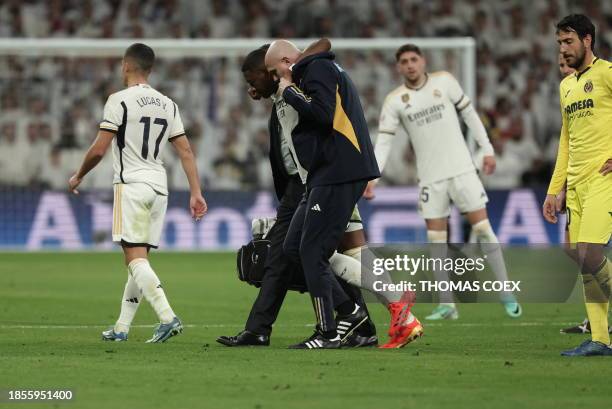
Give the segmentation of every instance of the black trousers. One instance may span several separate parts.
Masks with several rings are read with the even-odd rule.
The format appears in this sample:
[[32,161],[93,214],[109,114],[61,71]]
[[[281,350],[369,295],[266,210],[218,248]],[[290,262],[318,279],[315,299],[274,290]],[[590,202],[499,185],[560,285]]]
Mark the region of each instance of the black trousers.
[[300,260],[303,268],[308,289],[312,299],[319,328],[324,332],[335,332],[336,328],[334,317],[334,306],[349,300],[330,268],[329,259],[337,248],[349,222],[355,205],[364,192],[367,182],[363,181],[323,186],[319,186],[309,189],[299,205],[291,222],[284,244],[284,252],[292,258]]
[[[304,187],[299,179],[291,179],[277,209],[276,222],[266,237],[272,242],[266,262],[264,277],[258,294],[253,304],[245,326],[246,330],[262,335],[271,335],[272,326],[277,318],[292,279],[292,275],[297,271],[296,262],[285,255],[283,245],[291,221],[304,195]],[[342,286],[351,299],[362,307],[366,308],[362,295],[359,289],[343,282]],[[361,335],[368,336],[374,335],[376,331],[373,323],[369,322],[369,324],[360,328]],[[341,291],[337,296],[344,300],[344,295]]]
[[290,180],[277,209],[276,222],[267,236],[271,243],[265,267],[264,277],[257,297],[253,305],[245,326],[246,330],[262,335],[270,335],[274,323],[278,315],[292,279],[290,268],[292,261],[283,253],[283,244],[292,218],[304,193],[304,187],[298,178]]

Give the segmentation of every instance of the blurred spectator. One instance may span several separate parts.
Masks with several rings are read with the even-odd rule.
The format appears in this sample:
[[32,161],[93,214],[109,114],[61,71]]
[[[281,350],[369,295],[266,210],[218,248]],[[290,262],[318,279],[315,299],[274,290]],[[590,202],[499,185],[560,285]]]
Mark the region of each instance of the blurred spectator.
[[228,190],[239,190],[245,181],[246,177],[245,169],[246,165],[245,161],[241,160],[239,154],[237,154],[238,148],[238,135],[234,129],[229,129],[223,142],[221,156],[213,162],[214,177],[211,181],[211,187],[215,189]]
[[0,184],[10,186],[21,186],[26,185],[31,182],[30,174],[26,170],[26,160],[29,150],[26,141],[20,142],[17,137],[17,127],[15,122],[6,122],[0,128],[1,133],[0,138],[1,145],[0,150]]
[[[40,173],[37,179],[41,186],[48,189],[57,190],[65,190],[67,185],[67,181],[74,172],[74,171],[68,168],[63,160],[63,151],[59,146],[55,146],[50,151],[47,156],[41,157],[42,161],[40,168]],[[109,182],[106,187],[111,183]]]
[[208,21],[208,25],[210,28],[211,38],[228,38],[233,36],[235,32],[236,23],[232,17],[228,14],[227,7],[228,2],[221,0],[212,0],[212,6],[213,12]]
[[495,109],[491,114],[493,132],[503,140],[520,139],[523,131],[522,121],[517,111],[513,107],[508,98],[504,97],[500,97],[496,102]]
[[433,22],[434,36],[448,37],[464,35],[467,33],[467,27],[464,21],[459,14],[455,12],[453,0],[439,0],[437,10],[434,15]]
[[[495,150],[496,160],[496,170],[492,175],[488,175],[481,174],[485,187],[495,189],[511,189],[520,185],[522,174],[526,171],[521,156],[515,151],[506,148],[508,141],[501,138],[493,138],[492,143]],[[475,163],[482,163],[482,156],[478,156]]]
[[[510,15],[511,15],[509,31],[505,37],[505,38],[495,44],[495,48],[500,55],[516,58],[520,58],[525,57],[530,49],[531,49],[532,39],[528,30],[528,26],[525,21],[523,10],[519,5],[512,8]],[[553,38],[552,36],[548,38]]]
[[267,128],[261,128],[254,134],[254,144],[248,158],[249,171],[252,175],[252,183],[256,186],[263,188],[273,188],[273,182],[268,158],[269,156],[269,138]]

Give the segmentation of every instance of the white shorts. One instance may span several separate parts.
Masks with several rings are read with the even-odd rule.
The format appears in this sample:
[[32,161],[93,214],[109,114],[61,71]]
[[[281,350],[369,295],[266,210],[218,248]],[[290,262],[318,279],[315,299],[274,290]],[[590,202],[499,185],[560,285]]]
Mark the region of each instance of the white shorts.
[[356,205],[352,214],[346,230],[344,231],[347,233],[356,231],[361,230],[363,229],[363,225],[359,210],[357,206],[358,205]]
[[120,242],[130,245],[138,245],[157,248],[161,237],[167,205],[167,196],[159,194],[150,186],[144,183],[132,183],[128,184],[114,184],[114,198],[113,215],[112,238],[114,242]]
[[445,218],[450,215],[451,200],[457,207],[461,213],[465,213],[475,211],[485,207],[488,200],[487,195],[480,179],[475,170],[447,179],[426,184],[419,184],[419,198],[418,209],[421,216],[426,219],[434,219]]

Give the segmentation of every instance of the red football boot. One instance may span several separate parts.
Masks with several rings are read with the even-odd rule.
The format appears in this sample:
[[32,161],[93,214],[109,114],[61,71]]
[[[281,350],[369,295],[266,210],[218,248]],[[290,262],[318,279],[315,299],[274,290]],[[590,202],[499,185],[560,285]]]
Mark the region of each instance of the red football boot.
[[387,307],[391,315],[391,320],[388,333],[391,338],[395,335],[395,333],[402,324],[409,318],[411,309],[414,304],[415,295],[414,292],[410,292],[406,291],[402,296],[398,302],[389,303]]
[[422,336],[423,336],[423,328],[420,322],[416,317],[412,316],[410,319],[410,322],[405,322],[397,328],[395,333],[387,343],[379,347],[387,349],[390,348],[401,348]]

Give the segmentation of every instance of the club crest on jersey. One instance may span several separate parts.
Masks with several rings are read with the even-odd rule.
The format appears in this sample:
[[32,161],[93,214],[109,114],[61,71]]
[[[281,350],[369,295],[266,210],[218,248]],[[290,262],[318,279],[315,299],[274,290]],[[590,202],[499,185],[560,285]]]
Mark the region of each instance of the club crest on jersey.
[[587,80],[584,86],[584,91],[585,93],[589,93],[592,92],[594,87],[592,82],[589,78],[589,80]]
[[402,102],[405,104],[404,109],[408,109],[412,107],[411,106],[408,102],[410,98],[409,94],[407,92],[405,95],[404,93],[401,97]]
[[434,97],[441,98],[442,96],[442,94],[440,90],[436,89],[433,92]]

